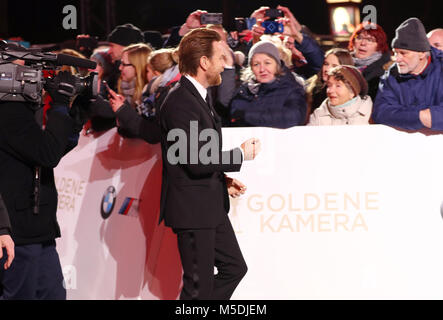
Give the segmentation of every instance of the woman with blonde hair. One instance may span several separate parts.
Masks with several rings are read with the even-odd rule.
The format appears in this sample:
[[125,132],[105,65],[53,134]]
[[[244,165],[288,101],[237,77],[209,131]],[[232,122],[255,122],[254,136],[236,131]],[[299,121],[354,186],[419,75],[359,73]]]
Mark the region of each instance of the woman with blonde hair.
[[148,57],[152,51],[152,49],[149,45],[141,43],[136,44],[131,44],[123,49],[121,63],[119,69],[121,73],[118,85],[118,93],[125,97],[131,106],[135,107],[140,103],[143,90],[148,81],[146,70],[147,70]]

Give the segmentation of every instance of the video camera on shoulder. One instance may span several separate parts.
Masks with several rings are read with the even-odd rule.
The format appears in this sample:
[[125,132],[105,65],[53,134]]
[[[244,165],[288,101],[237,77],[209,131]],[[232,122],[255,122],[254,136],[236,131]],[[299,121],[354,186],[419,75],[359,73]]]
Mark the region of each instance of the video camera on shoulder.
[[[42,90],[48,82],[52,81],[52,79],[46,79],[43,75],[44,70],[55,72],[59,66],[65,65],[89,69],[96,69],[96,63],[90,60],[76,57],[64,54],[58,54],[43,52],[39,49],[28,49],[18,45],[0,41],[0,101],[18,101],[34,103],[40,105],[42,102]],[[97,96],[97,86],[98,77],[97,73],[93,72],[89,76],[83,77],[76,77],[76,81],[74,85],[66,85],[60,82],[58,92],[69,96],[78,95],[82,95],[94,97]],[[20,65],[14,62],[17,60],[23,60],[26,65]]]
[[274,20],[276,19],[284,16],[284,14],[281,10],[274,8],[272,8],[265,11],[265,16],[270,18],[268,19],[270,20],[265,20],[262,24],[262,25],[265,29],[265,34],[283,33],[284,29],[284,28],[283,24],[276,21]]
[[218,25],[222,25],[223,23],[223,14],[221,13],[204,13],[206,14],[201,14],[200,18],[200,22],[202,25],[213,24]]

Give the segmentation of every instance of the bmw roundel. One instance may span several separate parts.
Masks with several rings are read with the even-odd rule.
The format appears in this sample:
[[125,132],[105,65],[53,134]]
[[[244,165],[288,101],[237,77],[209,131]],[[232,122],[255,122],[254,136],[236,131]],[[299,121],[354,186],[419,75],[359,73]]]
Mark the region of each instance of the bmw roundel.
[[114,187],[115,186],[109,186],[104,193],[102,198],[101,207],[101,214],[103,218],[103,219],[107,219],[111,214],[115,205],[116,199],[116,191]]

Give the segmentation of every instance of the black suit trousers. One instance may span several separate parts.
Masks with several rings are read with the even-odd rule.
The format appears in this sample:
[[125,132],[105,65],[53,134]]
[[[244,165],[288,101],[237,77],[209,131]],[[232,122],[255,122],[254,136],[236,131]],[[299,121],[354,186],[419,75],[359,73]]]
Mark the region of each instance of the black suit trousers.
[[[173,229],[177,236],[178,244],[183,270],[183,286],[180,297],[181,300],[189,300],[193,299],[204,300],[225,300],[230,299],[235,289],[248,270],[236,238],[233,228],[227,215],[226,214],[221,223],[214,228],[202,229]],[[217,269],[217,274],[214,276],[214,265]]]

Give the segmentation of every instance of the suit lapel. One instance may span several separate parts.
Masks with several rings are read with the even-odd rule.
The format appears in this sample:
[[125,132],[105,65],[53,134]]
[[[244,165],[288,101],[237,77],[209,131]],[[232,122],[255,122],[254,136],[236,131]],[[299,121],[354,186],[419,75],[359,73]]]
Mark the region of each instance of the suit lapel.
[[[203,99],[198,91],[195,87],[186,77],[182,76],[180,80],[181,84],[189,90],[195,97],[198,101],[200,105],[205,111],[212,120],[215,126],[217,126],[217,122],[219,122],[220,118],[212,107],[209,107],[205,100]],[[208,93],[210,94],[210,92],[208,89]],[[212,116],[211,111],[211,109],[213,114]]]

